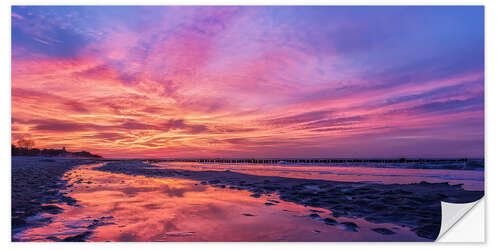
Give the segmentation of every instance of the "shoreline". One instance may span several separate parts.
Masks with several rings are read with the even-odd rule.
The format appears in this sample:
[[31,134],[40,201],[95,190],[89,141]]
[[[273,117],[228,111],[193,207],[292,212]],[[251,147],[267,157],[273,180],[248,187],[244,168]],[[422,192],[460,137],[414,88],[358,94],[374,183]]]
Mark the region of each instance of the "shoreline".
[[17,156],[13,156],[11,162],[11,177],[11,241],[17,241],[14,237],[15,234],[22,231],[26,228],[33,227],[42,226],[50,222],[50,218],[43,217],[37,218],[35,216],[41,213],[58,214],[62,209],[57,204],[64,203],[71,205],[76,205],[77,201],[62,191],[66,186],[66,182],[61,179],[65,172],[83,164],[90,164],[97,161],[88,159],[62,158],[49,157]]
[[[361,218],[374,223],[389,223],[409,228],[422,238],[434,240],[439,233],[440,228],[441,208],[440,201],[459,203],[475,201],[484,195],[484,191],[466,191],[459,185],[451,185],[447,183],[386,184],[321,180],[247,174],[230,171],[216,171],[212,170],[200,171],[177,169],[159,169],[155,166],[139,161],[107,161],[88,159],[41,157],[12,157],[12,191],[11,195],[12,207],[12,241],[17,241],[13,236],[27,228],[42,226],[52,221],[49,217],[35,216],[41,213],[58,214],[63,210],[56,204],[77,205],[77,201],[63,191],[68,184],[61,178],[64,173],[80,165],[96,163],[105,163],[94,170],[138,176],[179,178],[200,181],[199,185],[210,185],[214,187],[248,191],[253,194],[249,195],[257,198],[267,194],[276,193],[281,200],[305,206],[328,209],[334,218]],[[322,222],[328,225],[340,224],[334,219],[326,219]]]
[[[290,158],[181,158],[163,159],[141,158],[120,159],[120,158],[106,158],[101,160],[105,162],[120,161],[142,161],[150,163],[175,162],[185,162],[209,164],[260,164],[281,165],[285,166],[290,165],[299,165],[308,166],[312,164],[320,166],[362,166],[366,165],[373,168],[390,168],[413,169],[435,169],[458,170],[471,170],[484,171],[484,158],[407,158],[396,159],[390,158],[385,159],[383,158],[379,159],[369,158],[364,159],[350,158],[298,158],[294,159]],[[437,166],[430,166],[433,164],[440,164]]]
[[[259,176],[228,171],[195,171],[176,169],[158,169],[154,166],[138,161],[112,161],[100,167],[94,169],[108,172],[151,177],[167,177],[188,179],[198,181],[203,185],[210,185],[216,187],[250,191],[255,198],[265,194],[277,193],[282,200],[288,201],[307,206],[329,209],[334,217],[358,217],[374,223],[391,223],[410,228],[420,237],[434,240],[439,235],[441,212],[441,201],[460,203],[470,202],[479,199],[484,195],[484,191],[467,191],[462,189],[461,185],[450,185],[446,183],[431,183],[423,182],[412,184],[386,184],[347,182],[290,178],[274,176]],[[336,223],[331,221],[325,221],[325,223]]]

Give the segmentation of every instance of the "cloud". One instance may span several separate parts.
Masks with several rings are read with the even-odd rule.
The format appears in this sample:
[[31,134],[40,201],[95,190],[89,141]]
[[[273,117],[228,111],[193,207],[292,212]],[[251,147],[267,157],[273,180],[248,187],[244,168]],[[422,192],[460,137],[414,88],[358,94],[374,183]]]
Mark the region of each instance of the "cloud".
[[448,98],[454,96],[461,96],[470,92],[484,91],[482,86],[484,81],[484,78],[479,81],[467,81],[459,84],[448,86],[434,88],[428,91],[423,92],[416,94],[406,95],[402,95],[387,99],[385,104],[389,105],[398,104],[415,101],[415,100],[430,101],[437,98]]
[[333,111],[328,110],[326,111],[317,111],[307,112],[295,115],[281,117],[265,121],[267,122],[267,123],[278,126],[284,126],[292,124],[292,125],[302,123],[319,120],[324,118],[333,113]]
[[111,141],[115,141],[126,138],[128,138],[130,137],[121,133],[107,132],[99,132],[89,137],[92,138],[99,140],[103,139],[104,140]]
[[[51,57],[64,58],[73,58],[79,56],[82,48],[84,48],[89,42],[87,37],[73,30],[62,27],[60,23],[55,24],[44,21],[44,16],[39,14],[36,14],[27,16],[25,14],[23,19],[17,18],[17,21],[13,22],[12,29],[12,36],[13,50],[25,49],[28,52],[34,54],[39,54]],[[27,57],[31,55],[23,55]],[[16,55],[20,54],[14,53]]]
[[177,129],[184,130],[188,133],[196,134],[200,133],[207,132],[209,131],[207,127],[204,125],[190,125],[185,123],[184,120],[180,119],[172,119],[165,122],[160,126],[166,131],[177,130],[179,130]]
[[28,123],[36,125],[32,128],[35,130],[42,131],[50,131],[65,132],[84,131],[92,129],[94,125],[61,120],[51,119],[47,119],[43,120],[30,120]]
[[[370,156],[374,154],[398,156],[418,152],[425,155],[451,156],[466,153],[470,142],[477,146],[484,137],[484,62],[484,8],[475,6],[457,7],[428,6],[424,7],[323,6],[319,7],[293,6],[196,7],[186,6],[151,7],[113,6],[13,6],[12,11],[12,139],[30,133],[40,146],[65,146],[97,152],[106,156],[144,156],[157,157],[210,156],[215,157],[252,156]],[[475,148],[470,155],[481,155],[483,148]]]
[[118,125],[112,126],[109,127],[115,128],[122,129],[130,131],[141,130],[153,130],[157,129],[157,127],[153,125],[141,122],[134,121],[132,120],[128,120]]
[[409,112],[422,113],[437,113],[441,114],[463,112],[480,110],[484,110],[484,96],[477,96],[461,100],[456,100],[442,101],[432,102],[413,107],[408,110]]
[[[308,128],[316,128],[329,127],[343,125],[349,125],[357,123],[360,123],[366,117],[357,116],[353,116],[351,117],[342,117],[330,119],[321,120],[313,122],[306,124],[307,129]],[[321,130],[317,130],[315,131],[319,131]],[[325,130],[323,131],[327,131],[329,130]]]
[[60,108],[79,113],[88,113],[89,111],[85,104],[78,101],[57,95],[47,93],[43,92],[26,89],[13,87],[11,91],[12,95],[12,98],[18,101],[26,102],[30,100],[37,103],[45,103],[45,106],[49,104],[60,107]]

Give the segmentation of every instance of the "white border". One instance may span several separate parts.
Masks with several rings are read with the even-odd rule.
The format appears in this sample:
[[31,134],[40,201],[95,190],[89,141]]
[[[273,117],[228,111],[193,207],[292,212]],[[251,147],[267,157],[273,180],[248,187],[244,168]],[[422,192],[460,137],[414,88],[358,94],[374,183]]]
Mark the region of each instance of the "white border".
[[488,216],[486,223],[486,244],[429,243],[167,243],[65,243],[61,244],[39,243],[10,243],[10,47],[10,5],[17,5],[485,5],[486,27],[486,84],[485,88],[486,94],[486,143],[486,171],[485,181],[487,185],[486,197],[494,197],[499,188],[498,174],[500,166],[500,161],[498,151],[500,138],[499,133],[500,124],[498,116],[500,106],[499,89],[500,80],[499,75],[499,51],[500,41],[498,32],[500,24],[500,1],[496,0],[468,1],[434,1],[430,0],[412,1],[399,0],[387,1],[362,1],[356,0],[346,1],[324,0],[299,1],[295,0],[254,0],[250,1],[232,0],[213,0],[209,1],[195,0],[174,1],[170,0],[149,0],[141,1],[131,0],[111,1],[107,0],[99,1],[86,1],[78,0],[68,1],[54,0],[50,1],[36,0],[28,1],[5,1],[1,9],[2,32],[1,47],[3,51],[2,55],[1,66],[3,80],[0,88],[1,116],[1,123],[0,143],[2,158],[2,163],[0,167],[3,185],[0,191],[2,195],[1,232],[1,243],[8,248],[31,249],[36,248],[49,249],[85,248],[90,247],[98,249],[129,249],[139,247],[145,247],[153,249],[193,249],[197,248],[210,249],[232,249],[236,247],[240,250],[264,247],[271,247],[275,249],[302,249],[307,247],[316,249],[347,248],[355,248],[366,247],[372,249],[398,249],[402,247],[410,249],[419,249],[423,246],[432,247],[460,249],[469,249],[473,247],[494,247],[498,250],[500,240],[495,229],[496,225],[500,225],[497,214],[492,211],[499,211],[500,207],[497,200],[492,199],[486,200]]
[[440,237],[439,236],[437,242],[462,242],[460,243],[469,242],[480,243],[485,241],[485,203],[483,198],[476,203],[474,203],[473,208],[464,215],[451,228]]

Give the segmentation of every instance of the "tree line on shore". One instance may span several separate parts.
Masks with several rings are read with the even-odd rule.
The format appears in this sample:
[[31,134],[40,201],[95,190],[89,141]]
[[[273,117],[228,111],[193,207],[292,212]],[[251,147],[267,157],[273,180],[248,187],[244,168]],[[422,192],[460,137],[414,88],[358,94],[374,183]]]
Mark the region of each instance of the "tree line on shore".
[[98,155],[85,151],[74,152],[66,151],[65,146],[61,149],[42,149],[34,148],[34,141],[27,139],[21,139],[17,141],[17,146],[11,143],[11,156],[37,156],[60,157],[67,157],[90,158],[102,158],[102,156]]

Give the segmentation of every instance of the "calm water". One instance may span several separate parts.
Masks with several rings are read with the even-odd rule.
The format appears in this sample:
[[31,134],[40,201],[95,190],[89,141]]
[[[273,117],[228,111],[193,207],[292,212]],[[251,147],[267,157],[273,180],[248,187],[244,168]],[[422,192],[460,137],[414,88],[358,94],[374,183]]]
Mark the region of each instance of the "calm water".
[[319,165],[295,165],[247,164],[243,163],[235,164],[179,162],[163,162],[154,164],[160,168],[184,169],[196,171],[212,170],[221,171],[228,170],[255,175],[270,176],[278,176],[295,178],[314,179],[319,179],[335,181],[362,182],[373,182],[387,184],[402,184],[417,183],[423,181],[434,183],[445,182],[452,184],[463,184],[463,188],[467,190],[484,190],[484,170],[460,170],[438,169],[417,169],[368,167],[351,165],[352,166],[334,165],[329,166]]
[[[72,197],[79,201],[79,207],[60,205],[65,210],[57,215],[42,214],[38,216],[52,216],[53,222],[42,227],[32,228],[17,234],[14,238],[31,241],[48,241],[50,237],[64,238],[86,232],[91,232],[88,241],[426,241],[405,228],[390,224],[372,224],[361,219],[343,218],[334,218],[339,222],[355,222],[359,227],[359,232],[350,231],[342,225],[331,226],[324,223],[322,218],[333,218],[327,210],[299,205],[279,200],[276,196],[251,197],[248,191],[216,188],[202,185],[194,181],[171,178],[152,178],[109,173],[93,170],[94,165],[81,166],[67,173],[64,177],[70,185],[66,191]],[[370,169],[364,169],[356,175],[347,169],[337,169],[314,167],[309,169],[290,167],[268,170],[261,166],[226,166],[216,165],[206,166],[187,164],[175,165],[161,164],[161,167],[178,167],[194,169],[229,169],[256,174],[288,176],[304,178],[316,178],[373,181],[382,181],[392,177],[394,182],[405,177],[397,177],[366,175],[372,173]],[[397,233],[393,235],[383,235],[370,230],[381,227],[389,229]],[[311,218],[311,209],[316,210],[321,218]],[[264,203],[276,204],[270,206]]]

